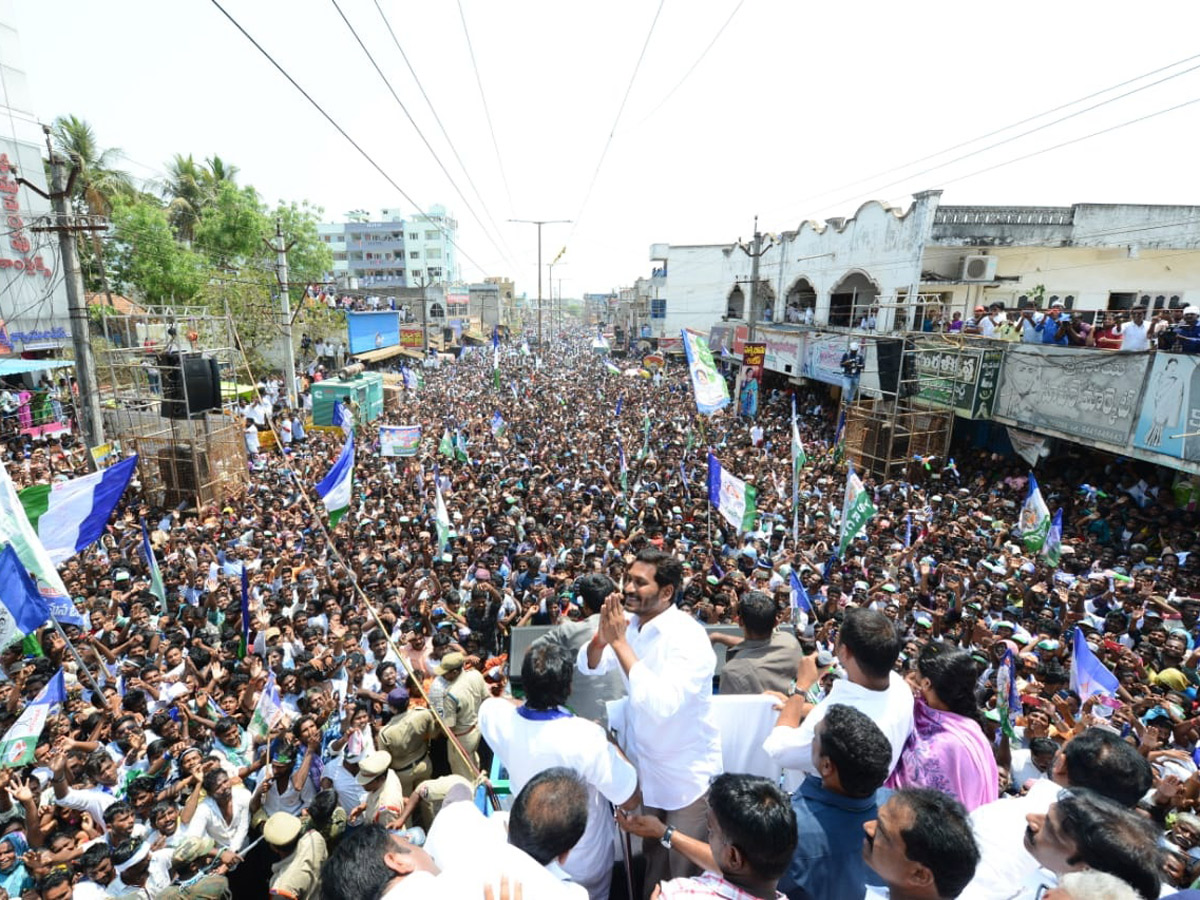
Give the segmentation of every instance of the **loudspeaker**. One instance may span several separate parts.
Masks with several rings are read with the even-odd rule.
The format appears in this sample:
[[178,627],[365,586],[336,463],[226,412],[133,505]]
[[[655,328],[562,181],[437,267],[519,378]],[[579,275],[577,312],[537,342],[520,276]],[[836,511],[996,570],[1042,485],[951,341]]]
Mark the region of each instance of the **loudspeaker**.
[[445,327],[442,329],[443,335],[442,333],[443,342],[448,345],[454,341],[455,335],[454,329],[449,327]]
[[903,396],[908,396],[915,393],[916,385],[913,380],[911,371],[903,371],[906,365],[911,366],[911,362],[906,363],[905,349],[908,343],[902,339],[880,339],[875,341],[876,356],[880,388],[885,394],[897,394]]
[[216,359],[203,357],[198,353],[181,354],[177,353],[164,353],[158,355],[157,363],[161,373],[163,394],[162,415],[168,418],[186,418],[221,406],[219,365]]

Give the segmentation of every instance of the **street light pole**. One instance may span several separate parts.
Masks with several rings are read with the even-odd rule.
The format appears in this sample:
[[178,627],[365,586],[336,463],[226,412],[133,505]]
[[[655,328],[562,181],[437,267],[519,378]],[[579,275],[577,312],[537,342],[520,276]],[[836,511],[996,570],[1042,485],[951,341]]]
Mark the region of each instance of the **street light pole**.
[[533,224],[537,225],[538,243],[538,258],[537,262],[538,282],[538,342],[540,350],[543,341],[542,328],[542,275],[541,271],[542,265],[542,226],[546,224],[571,224],[573,220],[534,220],[508,219],[510,223]]

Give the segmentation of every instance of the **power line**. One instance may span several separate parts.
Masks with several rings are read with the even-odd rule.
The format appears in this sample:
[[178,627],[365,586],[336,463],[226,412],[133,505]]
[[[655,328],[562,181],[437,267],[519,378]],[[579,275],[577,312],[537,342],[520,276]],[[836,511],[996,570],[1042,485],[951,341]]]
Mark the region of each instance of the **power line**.
[[[337,0],[331,0],[332,4],[367,58],[402,111],[467,209],[498,253],[503,257],[509,257],[492,236],[470,203],[409,111],[345,14]],[[514,265],[513,261],[509,258],[509,264]]]
[[503,255],[515,266],[514,255],[490,210],[482,193],[475,184],[465,164],[418,76],[396,36],[388,18],[377,0],[372,0],[393,42],[405,63],[442,134],[464,174],[470,186],[479,200],[490,223],[500,239],[505,251]]
[[428,215],[421,207],[374,159],[362,146],[349,135],[346,131],[245,29],[230,13],[223,8],[218,0],[210,1],[271,64],[347,141],[428,223],[434,224],[457,250],[483,274],[487,271],[464,250],[442,225]]
[[646,124],[671,98],[688,79],[699,66],[718,41],[743,5],[745,0],[738,0],[737,4],[711,40],[698,57],[675,85],[651,111],[635,126],[635,130]]
[[[846,188],[853,187],[944,155],[1077,105],[1200,58],[1200,54],[1196,54],[1113,85],[936,152],[799,200],[793,206],[807,203],[829,196]],[[841,202],[827,206],[841,206],[867,194],[873,195],[881,190],[920,176],[1027,136],[1101,107],[1196,70],[1197,65],[1103,101],[974,151],[877,187],[870,192],[858,193]]]
[[483,86],[472,44],[461,0],[458,0],[458,8],[465,38],[489,129],[501,176],[505,188],[510,210],[514,208],[511,191],[497,140],[493,123]]
[[657,8],[619,107],[606,141],[586,191],[574,224],[568,238],[568,243],[576,230],[592,193],[621,117],[644,58],[666,0],[660,0]]

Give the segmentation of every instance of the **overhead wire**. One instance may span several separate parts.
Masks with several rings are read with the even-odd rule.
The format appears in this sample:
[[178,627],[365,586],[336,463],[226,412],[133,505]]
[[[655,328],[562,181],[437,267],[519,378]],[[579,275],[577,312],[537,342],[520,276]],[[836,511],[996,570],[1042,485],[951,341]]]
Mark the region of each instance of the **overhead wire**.
[[627,102],[650,43],[666,0],[660,0],[639,54],[607,138],[589,183],[578,212],[575,217],[567,241],[568,245],[578,227],[591,196]]
[[[794,206],[817,200],[840,191],[939,157],[1077,105],[1200,58],[1200,54],[1196,54],[1121,82],[968,140],[908,162],[801,199]],[[874,195],[879,191],[911,179],[924,175],[1051,127],[1104,106],[1200,69],[1200,64],[1188,68],[1022,132],[939,164],[904,176],[897,180],[878,186],[867,192],[859,192],[835,204],[826,204],[825,208],[842,205],[862,196]]]
[[640,128],[652,119],[657,112],[661,109],[682,86],[699,66],[718,41],[744,4],[745,0],[739,0],[734,8],[705,48],[676,84],[650,112],[635,126],[634,130]]
[[504,185],[509,205],[510,213],[514,206],[512,196],[489,107],[483,85],[472,43],[467,22],[461,0],[457,4],[463,30],[482,103],[502,181]]
[[430,216],[411,196],[291,75],[221,4],[218,0],[209,0],[234,26],[271,64],[370,165],[426,220],[427,224],[433,224],[459,252],[466,259],[482,273],[486,273],[487,269],[481,265],[459,244],[445,227]]
[[499,237],[505,251],[503,255],[511,262],[515,256],[508,245],[503,233],[493,216],[483,194],[476,185],[466,165],[458,151],[433,103],[399,41],[387,17],[378,0],[372,0],[398,52],[405,63],[441,132],[463,172],[470,186],[479,200],[489,221]]
[[454,179],[436,151],[408,109],[342,9],[338,0],[330,0],[335,9],[367,58],[433,158],[484,234],[498,253],[514,266],[511,255],[501,248]]

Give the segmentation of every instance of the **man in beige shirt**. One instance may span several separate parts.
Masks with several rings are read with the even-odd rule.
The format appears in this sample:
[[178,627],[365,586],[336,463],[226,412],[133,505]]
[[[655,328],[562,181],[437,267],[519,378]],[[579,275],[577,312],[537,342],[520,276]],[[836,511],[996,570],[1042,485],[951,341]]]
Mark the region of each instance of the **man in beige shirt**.
[[319,878],[321,868],[328,854],[324,838],[316,831],[304,832],[300,818],[283,811],[275,813],[266,820],[262,836],[280,858],[272,867],[269,896],[292,900],[311,900],[319,895]]
[[360,813],[364,823],[374,823],[382,817],[385,822],[400,814],[404,805],[404,795],[398,775],[390,769],[392,757],[386,750],[375,750],[361,760],[356,780],[367,792],[362,803],[351,812],[349,818],[352,824]]
[[432,768],[429,756],[429,742],[438,735],[438,727],[432,714],[426,707],[409,707],[409,693],[404,685],[398,685],[388,695],[388,701],[394,715],[379,733],[377,746],[391,755],[391,767],[397,774],[405,796],[411,795],[417,786],[432,776]]
[[481,705],[491,695],[483,677],[476,669],[464,670],[464,658],[461,653],[452,652],[445,655],[435,671],[448,682],[443,705],[443,718],[446,725],[453,733],[466,752],[470,760],[464,760],[461,754],[453,747],[449,747],[449,760],[452,772],[473,781],[478,776],[479,764],[477,749],[481,739],[478,724],[478,712]]

